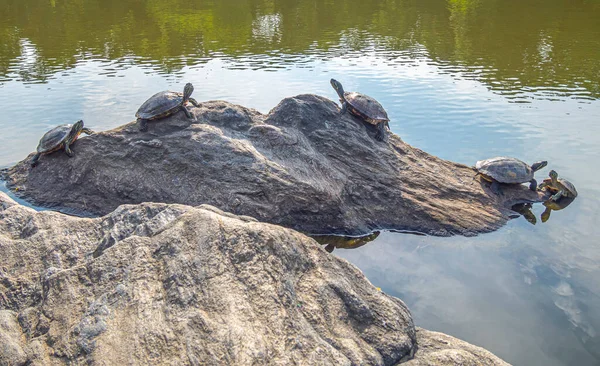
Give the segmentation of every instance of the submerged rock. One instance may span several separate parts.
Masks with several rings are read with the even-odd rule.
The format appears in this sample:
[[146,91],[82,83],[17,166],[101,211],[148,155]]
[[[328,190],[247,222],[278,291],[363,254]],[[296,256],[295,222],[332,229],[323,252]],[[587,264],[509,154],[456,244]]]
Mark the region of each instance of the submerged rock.
[[0,192],[0,322],[0,363],[9,365],[112,364],[250,365],[255,364],[393,365],[409,360],[442,360],[437,364],[448,365],[459,359],[440,353],[442,348],[463,360],[480,360],[478,364],[503,365],[502,361],[488,352],[445,335],[438,335],[435,340],[418,336],[410,313],[402,301],[379,291],[369,283],[360,271],[346,261],[326,253],[315,241],[295,231],[226,213],[207,205],[193,207],[175,204],[148,203],[122,206],[108,215],[97,218],[77,218],[50,211],[38,212],[19,205]]
[[540,200],[541,193],[530,192],[525,186],[504,187],[502,197],[491,193],[488,183],[482,183],[473,168],[437,158],[407,144],[392,133],[384,143],[374,140],[375,129],[348,114],[340,115],[338,106],[328,99],[313,95],[301,95],[285,99],[268,114],[220,101],[204,102],[197,108],[190,108],[195,120],[189,121],[183,113],[149,124],[149,132],[141,133],[135,123],[79,139],[74,145],[75,156],[69,159],[63,152],[42,157],[37,168],[30,168],[30,156],[4,173],[8,187],[33,203],[73,212],[101,215],[110,212],[120,205],[147,202],[179,203],[192,205],[209,204],[226,211],[255,217],[261,221],[278,224],[312,234],[364,234],[379,229],[411,230],[434,235],[472,235],[497,229],[509,219],[511,206],[519,202]]

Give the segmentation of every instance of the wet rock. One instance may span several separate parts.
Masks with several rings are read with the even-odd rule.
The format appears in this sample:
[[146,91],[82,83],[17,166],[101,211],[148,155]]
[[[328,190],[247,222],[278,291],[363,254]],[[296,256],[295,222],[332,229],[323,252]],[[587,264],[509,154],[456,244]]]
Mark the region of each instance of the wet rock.
[[[122,206],[108,215],[97,218],[77,218],[50,211],[38,212],[16,204],[0,191],[0,250],[3,254],[0,275],[0,364],[135,364],[248,365],[252,364],[395,365],[416,356],[415,360],[441,359],[437,350],[440,342],[426,341],[419,345],[411,314],[402,301],[375,289],[359,270],[344,260],[328,254],[313,239],[292,230],[224,213],[209,206],[193,207],[174,204],[149,203]],[[502,364],[499,359],[487,352],[444,335],[446,343],[452,341],[452,351],[467,360],[479,359],[484,364]],[[113,239],[111,245],[97,252],[109,236]]]
[[254,217],[261,221],[278,224],[312,234],[364,234],[379,229],[411,230],[434,235],[472,235],[497,229],[509,219],[511,206],[519,202],[540,200],[541,195],[530,191],[524,186],[505,187],[501,197],[492,194],[487,183],[482,183],[472,167],[439,159],[405,143],[397,135],[391,134],[385,143],[374,140],[375,129],[347,114],[341,116],[335,102],[315,95],[300,95],[285,99],[267,115],[222,101],[205,102],[198,108],[190,108],[195,118],[192,122],[181,113],[157,122],[151,122],[147,133],[139,132],[135,123],[79,139],[74,145],[75,156],[71,158],[60,152],[42,157],[36,169],[29,166],[30,156],[5,172],[8,187],[21,196],[39,205],[80,213],[106,214],[120,205],[147,202],[178,203],[192,205],[209,204],[228,212]]

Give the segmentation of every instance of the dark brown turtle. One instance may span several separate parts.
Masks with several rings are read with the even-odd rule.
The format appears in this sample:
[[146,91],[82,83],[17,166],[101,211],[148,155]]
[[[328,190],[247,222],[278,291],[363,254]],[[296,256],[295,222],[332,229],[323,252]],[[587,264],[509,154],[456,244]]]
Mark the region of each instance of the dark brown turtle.
[[386,126],[389,130],[389,118],[384,108],[373,98],[366,95],[355,92],[345,92],[341,83],[334,79],[330,79],[330,83],[336,91],[340,99],[342,106],[341,112],[342,114],[348,111],[362,120],[377,127],[377,132],[374,138],[380,141],[384,140],[386,133]]
[[57,126],[45,133],[40,140],[37,148],[37,152],[34,156],[31,162],[31,166],[35,167],[38,163],[40,156],[54,152],[64,148],[66,154],[71,158],[74,154],[70,147],[77,139],[82,132],[90,135],[94,133],[92,130],[83,127],[83,121],[79,120],[74,124],[64,124]]
[[547,165],[547,161],[536,162],[530,166],[522,161],[518,159],[510,157],[496,157],[476,162],[475,168],[484,180],[492,182],[491,188],[494,193],[501,194],[499,183],[510,184],[518,184],[530,182],[529,188],[535,192],[537,188],[537,182],[534,178],[534,173]]
[[180,110],[183,110],[187,117],[191,119],[192,117],[191,113],[187,110],[186,105],[188,101],[192,104],[197,107],[198,105],[197,101],[190,97],[194,89],[191,83],[187,83],[184,88],[184,92],[182,93],[170,91],[163,91],[154,95],[141,105],[136,114],[138,121],[140,131],[147,131],[147,122],[150,120],[154,120],[167,117],[175,113]]

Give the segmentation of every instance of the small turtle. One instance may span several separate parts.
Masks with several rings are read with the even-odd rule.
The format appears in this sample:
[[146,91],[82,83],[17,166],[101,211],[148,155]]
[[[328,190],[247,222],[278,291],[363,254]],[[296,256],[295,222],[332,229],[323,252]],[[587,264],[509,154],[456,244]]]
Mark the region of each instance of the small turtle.
[[82,132],[90,135],[94,133],[92,130],[83,127],[84,123],[81,119],[74,124],[63,124],[55,127],[43,135],[39,142],[37,149],[37,153],[34,156],[31,162],[31,166],[34,167],[38,164],[38,160],[41,156],[64,148],[66,154],[71,158],[74,154],[70,147],[77,139]]
[[344,92],[344,90],[341,83],[334,79],[329,81],[337,93],[340,99],[342,105],[341,114],[345,113],[347,110],[352,114],[358,117],[369,124],[374,125],[378,128],[375,137],[376,140],[383,141],[386,133],[386,126],[389,130],[389,119],[386,112],[379,102],[378,102],[373,98],[366,95],[355,92]]
[[548,173],[550,178],[546,178],[537,188],[541,190],[545,188],[548,192],[555,193],[548,199],[552,201],[557,201],[559,198],[564,197],[574,198],[577,197],[577,192],[574,185],[566,179],[559,179],[556,171],[552,170]]
[[512,184],[518,184],[530,182],[530,189],[536,192],[537,184],[533,174],[547,165],[547,161],[536,162],[530,166],[518,159],[509,157],[496,157],[476,162],[475,168],[482,178],[492,183],[491,188],[494,193],[501,194],[499,183]]
[[140,131],[147,131],[147,121],[168,117],[180,110],[183,110],[187,117],[191,119],[192,117],[191,113],[187,110],[186,105],[188,101],[198,108],[198,104],[196,100],[190,97],[194,89],[191,83],[187,83],[184,88],[184,92],[182,93],[169,91],[163,91],[155,94],[142,104],[136,113]]

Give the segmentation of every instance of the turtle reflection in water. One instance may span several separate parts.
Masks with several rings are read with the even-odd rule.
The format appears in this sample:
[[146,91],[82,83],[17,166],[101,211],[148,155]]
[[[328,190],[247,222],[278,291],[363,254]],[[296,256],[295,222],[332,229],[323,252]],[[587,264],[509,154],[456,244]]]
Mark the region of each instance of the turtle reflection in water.
[[558,211],[563,209],[570,205],[575,199],[575,197],[564,197],[557,201],[550,199],[542,203],[546,208],[544,212],[541,215],[541,219],[544,224],[550,217],[551,211]]
[[522,215],[527,221],[533,225],[537,224],[537,220],[534,213],[532,211],[532,203],[520,203],[512,206],[511,209],[516,212],[520,214],[520,215],[515,215],[514,218],[516,218]]
[[353,249],[360,247],[376,239],[380,234],[379,230],[368,235],[360,237],[339,236],[333,235],[322,235],[312,236],[312,238],[320,244],[325,245],[325,250],[330,253],[336,248]]

